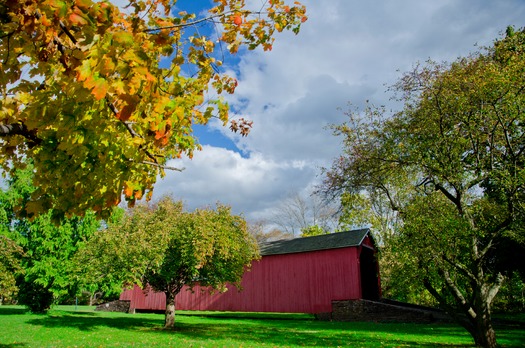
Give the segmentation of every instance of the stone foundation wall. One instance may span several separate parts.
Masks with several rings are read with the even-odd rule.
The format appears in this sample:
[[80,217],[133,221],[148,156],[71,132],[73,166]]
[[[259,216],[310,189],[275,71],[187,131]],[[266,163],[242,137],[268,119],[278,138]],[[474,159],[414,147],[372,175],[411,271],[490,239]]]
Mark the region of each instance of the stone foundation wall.
[[406,322],[427,323],[439,320],[447,320],[447,316],[441,312],[429,309],[425,310],[418,308],[414,308],[388,304],[380,302],[364,300],[354,300],[350,301],[332,301],[332,313],[331,320],[338,321],[362,321],[385,322],[393,321],[398,322]]
[[117,300],[112,302],[104,303],[102,304],[97,306],[95,310],[97,311],[118,312],[129,312],[130,308],[130,301],[128,300]]

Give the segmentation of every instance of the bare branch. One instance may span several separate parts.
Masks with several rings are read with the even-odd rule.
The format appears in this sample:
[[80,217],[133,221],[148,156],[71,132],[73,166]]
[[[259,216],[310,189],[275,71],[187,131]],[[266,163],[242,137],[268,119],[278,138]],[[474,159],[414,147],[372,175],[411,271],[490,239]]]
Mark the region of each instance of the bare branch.
[[215,18],[218,18],[225,15],[233,13],[232,11],[228,12],[227,12],[207,17],[202,18],[194,21],[180,24],[176,24],[169,26],[150,28],[143,30],[143,32],[148,33],[150,33],[163,30],[169,30],[176,29],[193,26],[203,22],[210,21],[211,21]]
[[173,170],[181,172],[186,168],[182,167],[184,168],[180,168],[174,167],[161,165],[155,162],[148,161],[144,161],[141,163],[154,166],[164,169]]

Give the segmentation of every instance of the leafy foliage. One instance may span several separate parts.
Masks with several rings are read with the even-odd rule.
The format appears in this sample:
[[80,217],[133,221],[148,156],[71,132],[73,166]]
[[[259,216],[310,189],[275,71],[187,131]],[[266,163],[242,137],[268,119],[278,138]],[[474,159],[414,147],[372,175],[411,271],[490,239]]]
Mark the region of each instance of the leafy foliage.
[[25,170],[16,170],[14,177],[9,179],[7,189],[0,191],[0,202],[2,221],[1,267],[9,272],[6,276],[13,290],[12,280],[16,277],[16,284],[19,289],[18,294],[18,302],[26,305],[34,312],[45,312],[51,304],[68,294],[74,295],[77,290],[75,280],[71,272],[71,260],[83,241],[87,238],[99,227],[99,223],[92,212],[87,212],[83,218],[75,217],[61,220],[58,225],[52,219],[52,211],[41,215],[31,221],[17,218],[15,212],[19,203],[27,200],[34,189],[31,185],[32,168],[30,164]]
[[305,237],[321,235],[330,233],[330,231],[328,231],[317,225],[313,225],[301,229],[301,237]]
[[52,291],[47,287],[37,282],[36,278],[32,277],[30,278],[23,278],[18,285],[19,289],[18,299],[19,303],[24,305],[33,313],[46,313],[51,307],[55,301]]
[[16,276],[24,271],[23,270],[20,264],[20,259],[23,252],[21,248],[13,241],[4,235],[0,235],[0,304],[13,298],[18,293],[18,288],[16,285]]
[[[19,280],[21,297],[19,302],[30,306],[35,306],[32,299],[38,291],[50,294],[52,302],[59,301],[68,295],[73,296],[78,292],[78,283],[72,269],[72,259],[81,246],[83,241],[90,237],[100,226],[93,213],[88,213],[82,218],[76,217],[65,219],[58,225],[51,220],[51,212],[36,217],[33,221],[25,221],[16,228],[15,232],[26,256],[22,260],[22,265],[25,271],[24,277]],[[23,294],[23,289],[27,289],[31,293],[29,297]],[[48,298],[42,294],[43,299]],[[30,301],[26,303],[23,299]]]
[[[145,196],[150,198],[157,176],[163,176],[168,160],[193,153],[199,147],[192,131],[193,124],[205,124],[213,117],[218,117],[226,125],[228,121],[228,105],[219,94],[234,92],[237,81],[220,71],[226,53],[235,54],[241,47],[271,49],[275,33],[288,29],[298,33],[301,23],[307,19],[304,6],[296,1],[292,7],[279,0],[272,0],[253,10],[242,0],[216,0],[207,17],[198,18],[197,14],[184,12],[174,14],[176,1],[160,0],[130,0],[125,13],[108,1],[78,0],[5,0],[0,5],[0,120],[0,164],[5,172],[13,174],[16,169],[23,167],[26,158],[32,158],[34,165],[34,191],[29,202],[19,214],[30,217],[52,209],[56,216],[83,215],[90,207],[101,217],[108,217],[112,207],[118,204],[123,194],[131,204]],[[249,121],[238,119],[231,124],[231,129],[246,135],[252,125]],[[207,22],[218,31],[207,38],[197,28]]]
[[137,283],[165,293],[167,302],[166,319],[166,327],[174,327],[175,295],[186,285],[191,287],[196,284],[220,291],[226,290],[226,283],[238,285],[244,273],[258,253],[255,241],[248,233],[246,223],[242,217],[231,215],[230,208],[219,204],[215,209],[199,209],[192,212],[184,212],[182,202],[173,201],[170,197],[166,197],[154,205],[143,205],[137,206],[125,216],[119,224],[110,224],[107,230],[99,231],[87,244],[85,249],[78,255],[77,262],[85,279],[91,279],[109,288],[111,284],[130,285]]
[[[491,305],[506,276],[522,266],[522,262],[502,262],[508,253],[524,247],[523,229],[525,181],[525,154],[524,107],[525,31],[515,32],[509,27],[507,35],[485,51],[449,64],[430,63],[404,75],[395,87],[405,104],[403,111],[387,118],[383,109],[367,109],[363,115],[353,113],[349,123],[336,127],[336,133],[345,136],[344,153],[327,173],[324,190],[329,193],[354,195],[364,193],[385,202],[402,220],[396,242],[406,247],[397,265],[426,288],[435,299],[471,333],[477,345],[491,347],[497,344],[491,321]],[[517,254],[511,254],[510,259],[517,260]]]

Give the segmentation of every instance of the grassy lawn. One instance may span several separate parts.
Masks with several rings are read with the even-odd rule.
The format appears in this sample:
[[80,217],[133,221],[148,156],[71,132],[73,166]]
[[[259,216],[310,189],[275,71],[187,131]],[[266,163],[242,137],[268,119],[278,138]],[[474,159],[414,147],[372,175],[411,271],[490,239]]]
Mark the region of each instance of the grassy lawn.
[[[314,321],[309,315],[178,312],[175,332],[162,330],[163,314],[133,314],[94,312],[92,307],[59,306],[46,315],[29,314],[22,306],[0,306],[0,347],[299,347],[304,346],[327,347],[392,347],[415,346],[423,347],[454,346],[459,347],[472,346],[472,340],[466,331],[460,327],[450,324],[357,323],[325,322]],[[498,341],[504,347],[525,347],[525,317],[521,315],[519,324],[515,322],[515,317],[502,319],[497,327]]]

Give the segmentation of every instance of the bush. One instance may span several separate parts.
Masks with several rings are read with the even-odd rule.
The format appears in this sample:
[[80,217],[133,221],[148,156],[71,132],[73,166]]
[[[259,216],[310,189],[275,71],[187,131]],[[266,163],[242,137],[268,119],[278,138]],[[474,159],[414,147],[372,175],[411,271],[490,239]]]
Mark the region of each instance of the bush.
[[19,304],[25,305],[32,313],[46,313],[50,308],[54,301],[53,293],[47,288],[34,282],[28,281],[24,279],[20,279],[18,286],[19,287],[18,300]]

